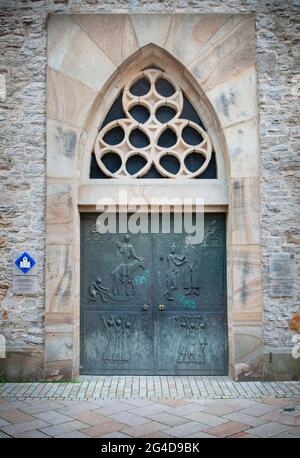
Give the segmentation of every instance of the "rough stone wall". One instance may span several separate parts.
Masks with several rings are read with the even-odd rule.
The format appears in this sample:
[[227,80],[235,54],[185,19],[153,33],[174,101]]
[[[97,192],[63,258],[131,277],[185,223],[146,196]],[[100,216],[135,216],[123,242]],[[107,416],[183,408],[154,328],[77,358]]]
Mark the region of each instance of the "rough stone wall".
[[[1,249],[0,268],[0,296],[1,306],[0,323],[10,344],[37,347],[43,345],[44,275],[44,265],[39,270],[40,293],[36,296],[24,298],[13,295],[11,287],[12,275],[11,249],[35,249],[44,260],[45,234],[45,161],[46,137],[45,125],[47,14],[54,13],[152,12],[240,13],[256,13],[261,149],[261,171],[263,274],[265,317],[265,343],[267,347],[287,347],[291,345],[291,334],[287,329],[287,319],[300,308],[300,281],[296,286],[293,298],[270,298],[269,277],[269,256],[273,253],[287,252],[295,256],[299,276],[300,264],[299,139],[299,66],[300,47],[299,34],[300,0],[213,0],[209,1],[193,0],[127,0],[35,0],[0,0],[1,9],[0,26],[1,37],[0,48],[0,123],[1,127],[0,180],[0,245]],[[6,82],[6,98],[4,87]]]

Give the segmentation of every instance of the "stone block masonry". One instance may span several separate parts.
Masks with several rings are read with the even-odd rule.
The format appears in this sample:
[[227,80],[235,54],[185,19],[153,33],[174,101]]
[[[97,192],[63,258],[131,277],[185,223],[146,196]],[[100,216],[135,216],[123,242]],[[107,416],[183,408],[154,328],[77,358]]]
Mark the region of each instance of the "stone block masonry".
[[[260,154],[261,230],[264,318],[265,378],[292,378],[299,377],[299,366],[290,356],[292,332],[288,330],[288,320],[300,307],[300,210],[299,195],[300,191],[299,168],[299,72],[300,68],[299,20],[300,2],[296,0],[281,1],[277,0],[264,1],[254,0],[203,1],[199,0],[133,1],[52,0],[24,1],[0,0],[0,26],[2,31],[0,45],[0,126],[1,132],[0,151],[0,325],[11,352],[7,362],[11,361],[9,370],[0,359],[4,376],[11,379],[34,379],[43,377],[44,316],[45,306],[45,249],[46,103],[47,17],[49,13],[78,14],[84,13],[161,12],[191,12],[207,14],[218,13],[235,14],[256,13],[256,44],[259,98],[260,132]],[[13,295],[11,254],[13,250],[21,251],[27,249],[35,250],[40,260],[37,271],[40,290],[34,297]],[[295,280],[293,291],[287,296],[271,294],[270,279],[270,260],[273,255],[288,255],[293,259]],[[228,114],[229,100],[224,100],[224,119]]]

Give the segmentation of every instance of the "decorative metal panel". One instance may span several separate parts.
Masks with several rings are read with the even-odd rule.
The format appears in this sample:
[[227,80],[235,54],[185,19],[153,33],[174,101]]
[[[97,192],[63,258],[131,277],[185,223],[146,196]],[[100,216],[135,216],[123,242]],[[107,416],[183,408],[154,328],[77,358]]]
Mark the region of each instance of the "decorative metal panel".
[[88,374],[227,374],[227,342],[225,236],[225,218],[223,214],[205,214],[204,240],[199,244],[191,244],[186,234],[169,233],[145,234],[98,234],[96,227],[97,214],[82,214],[81,248],[81,364],[82,372]]

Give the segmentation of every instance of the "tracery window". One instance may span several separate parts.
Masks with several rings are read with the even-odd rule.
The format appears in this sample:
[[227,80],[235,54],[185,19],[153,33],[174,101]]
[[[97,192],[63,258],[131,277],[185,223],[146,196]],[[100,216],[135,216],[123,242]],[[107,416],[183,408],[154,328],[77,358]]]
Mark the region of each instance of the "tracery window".
[[210,138],[197,113],[179,86],[163,71],[157,68],[149,68],[138,73],[131,81],[127,83],[119,96],[112,105],[101,126],[95,144],[91,161],[90,178],[197,178],[216,178],[217,173],[215,156]]

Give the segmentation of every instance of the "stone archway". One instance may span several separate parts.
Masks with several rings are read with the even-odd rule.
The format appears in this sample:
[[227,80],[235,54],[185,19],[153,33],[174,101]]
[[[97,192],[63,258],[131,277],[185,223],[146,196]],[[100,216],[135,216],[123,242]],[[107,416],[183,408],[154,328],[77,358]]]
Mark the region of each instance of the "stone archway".
[[[219,182],[203,189],[209,206],[227,211],[227,280],[230,375],[236,378],[262,378],[262,315],[259,219],[259,163],[257,123],[254,19],[252,15],[147,15],[105,15],[51,16],[49,23],[48,86],[47,205],[46,315],[45,378],[70,379],[79,374],[79,245],[79,210],[93,208],[102,192],[101,185],[90,183],[88,177],[89,158],[101,120],[124,83],[136,69],[137,64],[152,65],[161,63],[178,81],[192,99],[212,138],[220,166]],[[113,31],[118,31],[115,42],[106,43]],[[184,46],[183,36],[190,39],[190,46]],[[126,47],[120,48],[118,40],[128,43]],[[205,32],[199,35],[197,31],[200,25]],[[160,32],[156,33],[158,19],[160,23]],[[141,186],[143,195],[150,191]],[[166,194],[175,192],[171,185]]]

